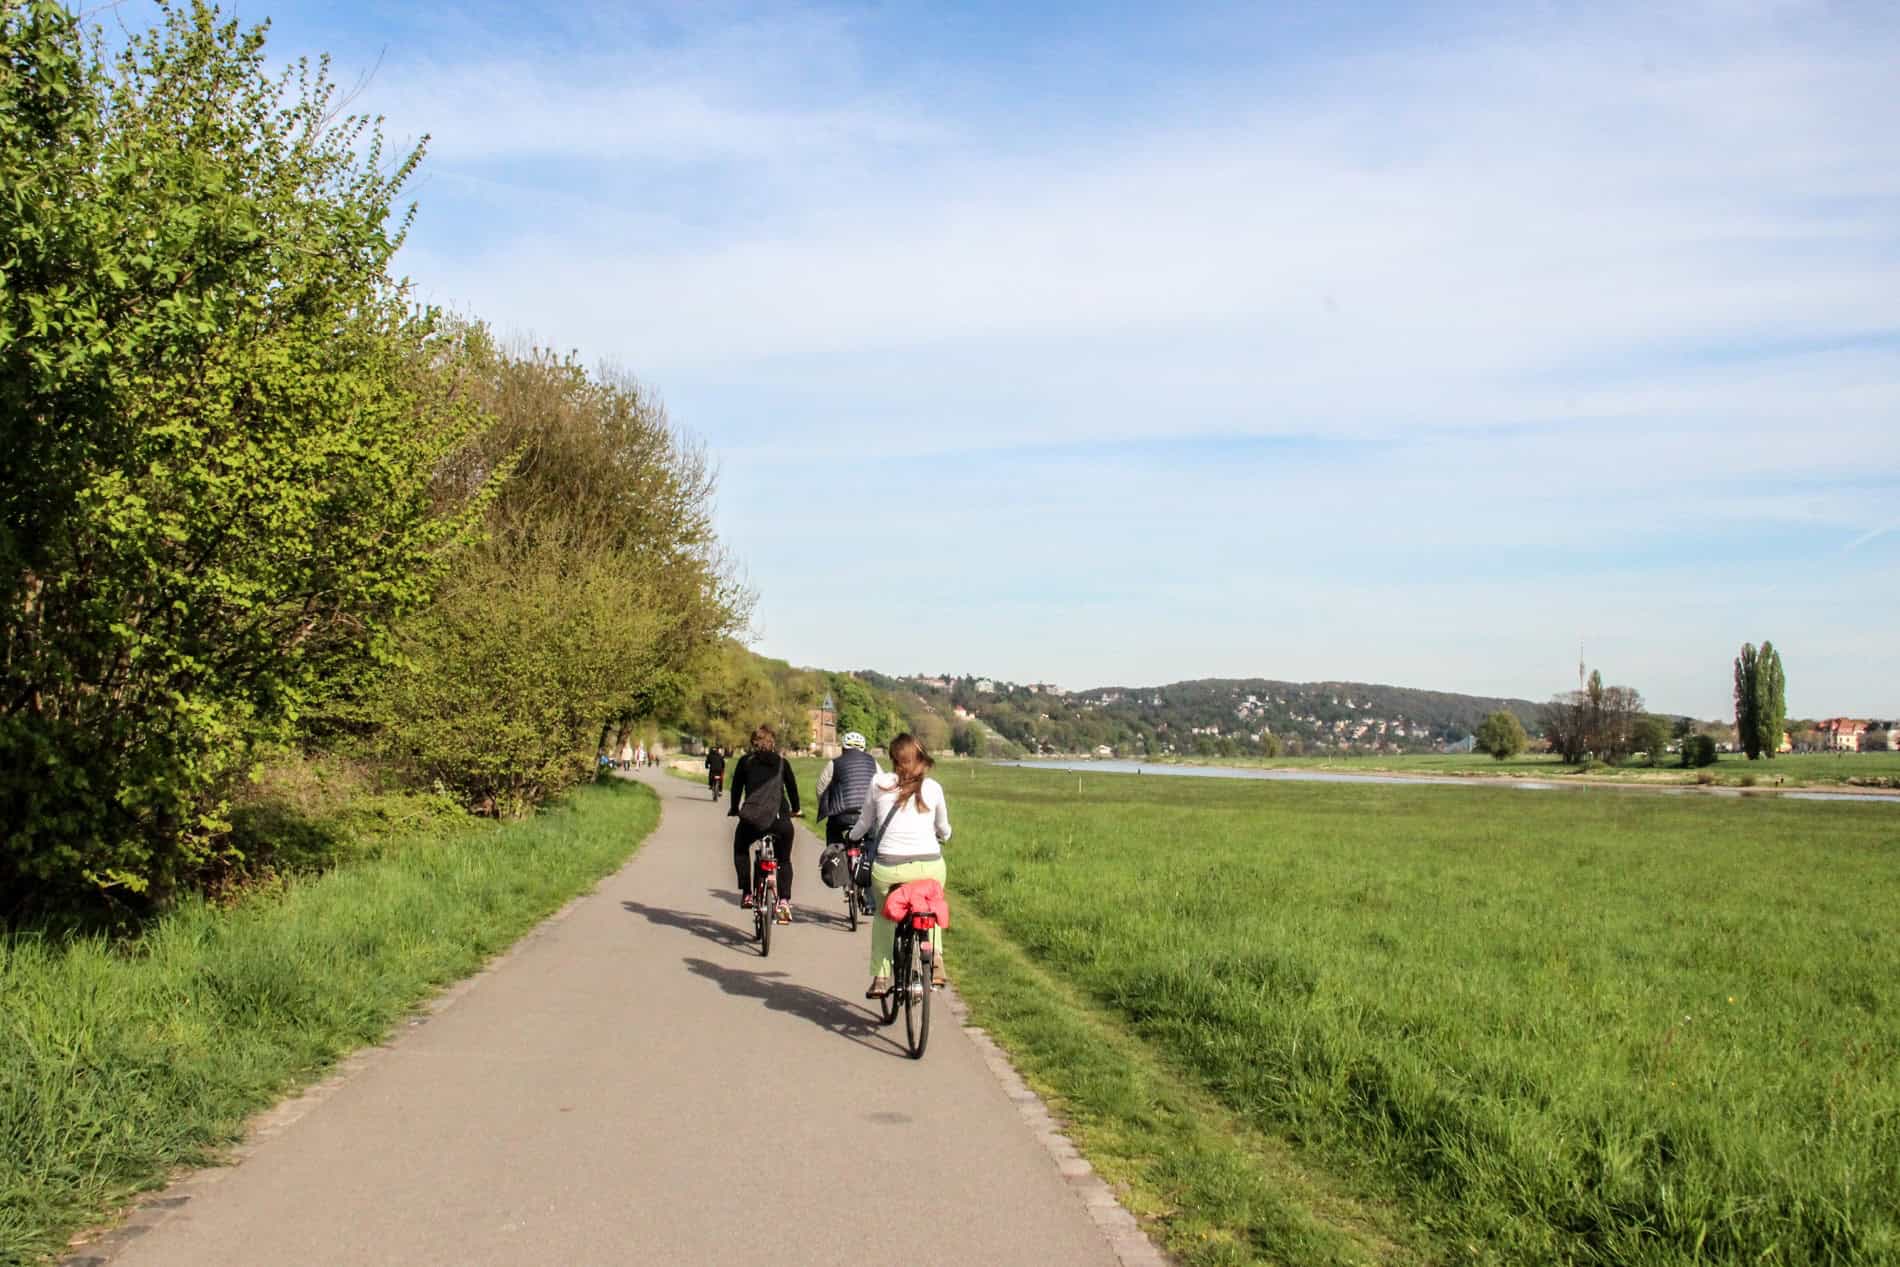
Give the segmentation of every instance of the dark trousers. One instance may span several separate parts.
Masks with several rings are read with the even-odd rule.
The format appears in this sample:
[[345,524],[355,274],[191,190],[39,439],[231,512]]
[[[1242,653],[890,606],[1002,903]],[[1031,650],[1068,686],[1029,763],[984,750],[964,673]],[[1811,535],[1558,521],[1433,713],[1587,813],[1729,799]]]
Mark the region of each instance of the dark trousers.
[[737,884],[741,893],[750,891],[754,886],[754,877],[750,875],[749,855],[753,843],[769,834],[774,842],[778,894],[779,900],[790,901],[793,877],[792,856],[794,829],[789,816],[781,815],[768,831],[761,831],[742,820],[737,825],[734,838],[733,854]]
[[826,819],[826,842],[828,846],[846,844],[848,835],[857,822],[857,814],[847,816],[835,815]]

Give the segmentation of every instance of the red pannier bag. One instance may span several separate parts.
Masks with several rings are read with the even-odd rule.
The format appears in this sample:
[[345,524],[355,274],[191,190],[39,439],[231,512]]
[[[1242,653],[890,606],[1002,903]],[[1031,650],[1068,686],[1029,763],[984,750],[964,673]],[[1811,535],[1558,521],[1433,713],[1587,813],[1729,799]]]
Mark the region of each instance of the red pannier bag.
[[905,883],[893,888],[887,895],[883,908],[883,918],[899,924],[907,917],[914,917],[912,926],[920,928],[949,927],[950,919],[947,897],[940,883],[932,878]]

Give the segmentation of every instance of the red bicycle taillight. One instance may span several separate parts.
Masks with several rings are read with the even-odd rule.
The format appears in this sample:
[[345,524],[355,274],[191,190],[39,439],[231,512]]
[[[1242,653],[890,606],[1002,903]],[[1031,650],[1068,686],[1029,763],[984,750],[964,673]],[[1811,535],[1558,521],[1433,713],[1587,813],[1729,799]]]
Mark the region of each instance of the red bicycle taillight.
[[911,917],[911,923],[913,928],[920,931],[929,931],[936,927],[935,915],[925,914],[916,914]]
[[767,860],[760,863],[762,872],[770,873],[776,871],[776,862]]

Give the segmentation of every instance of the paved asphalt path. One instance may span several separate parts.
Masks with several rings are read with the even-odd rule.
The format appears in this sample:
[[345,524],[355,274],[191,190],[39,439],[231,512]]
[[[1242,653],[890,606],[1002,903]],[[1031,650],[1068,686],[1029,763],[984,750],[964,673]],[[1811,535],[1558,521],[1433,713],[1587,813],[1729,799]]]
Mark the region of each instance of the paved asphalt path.
[[[1106,1241],[947,1009],[936,1010],[929,1051],[912,1062],[860,999],[868,977],[868,929],[846,930],[841,897],[817,876],[818,843],[801,828],[796,851],[797,923],[776,928],[770,958],[760,958],[732,887],[731,820],[694,784],[658,775],[646,780],[664,798],[663,822],[637,856],[562,919],[216,1181],[111,1258],[114,1267],[217,1267],[240,1264],[828,1264],[869,1262],[1114,1266]],[[954,928],[946,960],[955,972]]]

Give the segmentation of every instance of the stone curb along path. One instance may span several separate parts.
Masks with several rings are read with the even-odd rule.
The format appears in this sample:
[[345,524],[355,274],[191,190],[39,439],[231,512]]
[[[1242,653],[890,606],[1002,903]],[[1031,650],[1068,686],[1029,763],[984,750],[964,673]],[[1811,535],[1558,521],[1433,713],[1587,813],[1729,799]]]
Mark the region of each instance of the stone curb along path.
[[663,799],[663,821],[629,863],[533,930],[474,976],[444,990],[382,1044],[353,1054],[321,1082],[255,1118],[231,1165],[193,1171],[137,1205],[123,1224],[69,1254],[64,1267],[220,1267],[224,1264],[723,1264],[748,1255],[781,1264],[854,1262],[899,1251],[940,1264],[1088,1264],[1147,1267],[1168,1263],[951,989],[942,996],[951,1018],[921,1062],[911,1062],[861,1002],[866,933],[851,935],[817,876],[818,841],[801,827],[796,849],[798,918],[760,959],[732,888],[729,822],[699,786],[658,774],[641,778]]
[[1053,1115],[1039,1095],[1025,1083],[1004,1050],[982,1028],[969,1023],[969,1008],[952,991],[952,1010],[962,1030],[977,1047],[992,1074],[1015,1105],[1023,1121],[1057,1164],[1058,1173],[1064,1178],[1106,1240],[1121,1267],[1167,1267],[1173,1261],[1149,1240],[1141,1225],[1063,1131],[1061,1121]]

